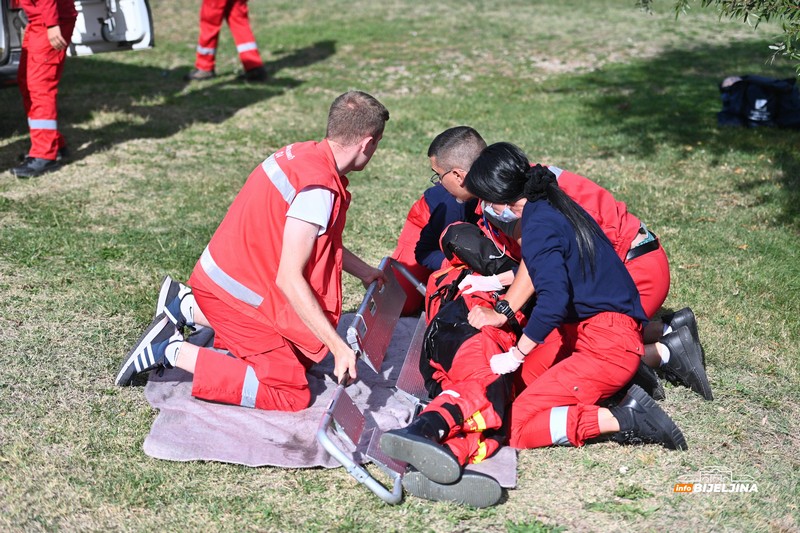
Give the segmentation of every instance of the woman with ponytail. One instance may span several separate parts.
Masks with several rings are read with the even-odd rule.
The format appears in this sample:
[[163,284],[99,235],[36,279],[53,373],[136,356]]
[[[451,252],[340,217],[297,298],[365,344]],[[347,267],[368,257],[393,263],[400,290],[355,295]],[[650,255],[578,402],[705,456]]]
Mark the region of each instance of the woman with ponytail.
[[[523,263],[536,291],[536,304],[517,344],[508,352],[492,356],[490,363],[495,374],[515,372],[526,356],[555,329],[559,330],[570,353],[529,385],[515,400],[512,408],[510,445],[519,448],[532,448],[559,444],[581,446],[588,440],[609,433],[621,442],[655,442],[672,449],[686,449],[686,443],[680,430],[644,390],[634,384],[619,404],[609,409],[599,407],[598,403],[618,392],[634,376],[643,352],[642,328],[647,319],[634,283],[611,244],[591,217],[559,188],[554,173],[541,165],[531,166],[524,152],[511,143],[496,143],[486,148],[473,164],[465,180],[465,188],[484,202],[484,209],[501,220],[510,222],[521,218],[521,247]],[[495,310],[511,318],[515,311],[502,299]]]

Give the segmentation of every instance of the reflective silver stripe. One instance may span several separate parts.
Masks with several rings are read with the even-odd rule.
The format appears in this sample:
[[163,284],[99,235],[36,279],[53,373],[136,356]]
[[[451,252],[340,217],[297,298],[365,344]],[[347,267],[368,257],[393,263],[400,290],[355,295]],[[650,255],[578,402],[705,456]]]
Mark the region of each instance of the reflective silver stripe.
[[244,407],[253,408],[255,407],[256,396],[258,391],[259,383],[254,370],[252,366],[247,366],[247,368],[242,389],[242,395],[240,405]]
[[563,170],[557,167],[553,166],[548,166],[548,169],[555,174],[557,180],[559,178],[563,171]]
[[215,56],[216,50],[215,48],[210,48],[202,47],[198,45],[196,50],[198,54]]
[[263,301],[263,297],[239,282],[221,269],[216,263],[212,257],[207,246],[200,258],[200,263],[203,270],[209,277],[213,281],[233,297],[256,308],[260,306]]
[[28,118],[28,124],[30,129],[38,129],[53,130],[57,130],[57,120],[45,119],[32,119]]
[[551,409],[550,414],[550,428],[551,440],[553,445],[571,445],[571,444],[567,437],[567,420],[568,406],[563,406],[561,407],[556,407]]
[[291,204],[297,193],[296,189],[295,189],[284,172],[277,163],[273,154],[262,163],[262,168],[272,183],[276,187],[287,204]]
[[237,52],[240,53],[247,52],[245,51],[257,50],[257,46],[256,42],[246,42],[248,43],[244,43],[237,45]]

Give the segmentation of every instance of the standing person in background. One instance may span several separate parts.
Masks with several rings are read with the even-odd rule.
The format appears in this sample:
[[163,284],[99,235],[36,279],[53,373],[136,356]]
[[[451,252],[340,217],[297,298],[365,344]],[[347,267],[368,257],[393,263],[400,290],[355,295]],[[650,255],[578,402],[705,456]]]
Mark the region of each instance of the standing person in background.
[[19,0],[29,22],[24,33],[18,73],[18,82],[27,116],[31,140],[31,149],[21,164],[10,171],[19,178],[30,178],[58,169],[66,152],[66,142],[58,130],[57,117],[57,102],[58,86],[63,70],[67,48],[70,42],[77,15],[73,0]]
[[268,78],[250,25],[247,0],[203,0],[200,12],[200,33],[197,47],[195,68],[185,76],[188,81],[206,80],[215,77],[215,59],[220,32],[223,22],[227,22],[233,36],[240,59],[244,68],[244,73],[239,77],[247,81],[264,82]]

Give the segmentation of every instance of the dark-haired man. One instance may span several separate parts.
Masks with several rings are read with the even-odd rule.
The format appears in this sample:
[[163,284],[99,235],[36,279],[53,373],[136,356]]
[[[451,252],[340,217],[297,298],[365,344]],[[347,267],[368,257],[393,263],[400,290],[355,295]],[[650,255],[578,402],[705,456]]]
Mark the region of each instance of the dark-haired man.
[[[460,221],[477,222],[478,217],[475,213],[477,202],[463,187],[463,181],[472,163],[487,145],[476,129],[466,126],[457,126],[444,131],[434,138],[427,151],[433,173],[430,179],[432,184],[412,206],[408,213],[392,257],[402,264],[423,284],[431,273],[441,268],[445,258],[439,244],[441,233],[451,223]],[[403,311],[406,316],[419,311],[422,305],[422,295],[404,278],[399,278],[407,296]]]

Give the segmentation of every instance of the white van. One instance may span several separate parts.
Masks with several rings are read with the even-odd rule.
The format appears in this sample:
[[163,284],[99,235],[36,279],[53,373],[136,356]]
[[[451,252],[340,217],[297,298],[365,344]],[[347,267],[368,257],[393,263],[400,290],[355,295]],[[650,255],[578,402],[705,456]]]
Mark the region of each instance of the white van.
[[[71,56],[90,55],[103,52],[146,49],[154,47],[152,16],[148,0],[74,0],[78,15],[68,52]],[[18,0],[0,0],[0,86],[15,84],[21,51],[22,37],[27,20]]]

